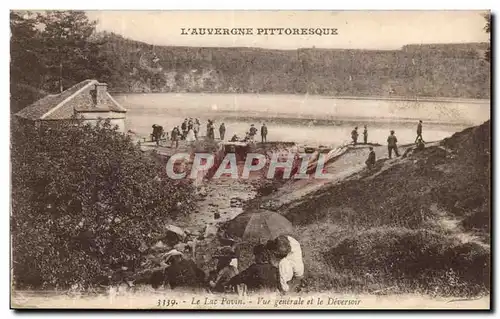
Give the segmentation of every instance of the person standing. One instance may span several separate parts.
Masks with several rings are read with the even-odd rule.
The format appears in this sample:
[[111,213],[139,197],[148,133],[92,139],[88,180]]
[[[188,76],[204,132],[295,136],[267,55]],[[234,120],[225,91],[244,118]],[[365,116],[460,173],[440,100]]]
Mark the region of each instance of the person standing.
[[267,142],[267,135],[268,131],[267,127],[265,123],[264,122],[261,128],[261,139],[262,143]]
[[159,125],[155,128],[157,128],[156,136],[155,140],[156,138],[156,145],[159,146],[161,140],[164,134],[163,129],[164,128],[160,125]]
[[220,127],[219,128],[220,137],[221,141],[223,141],[225,136],[226,129],[224,123],[221,123]]
[[368,138],[368,134],[367,127],[368,126],[364,125],[364,129],[363,134],[364,144],[367,144]]
[[367,167],[371,170],[375,164],[376,160],[376,156],[374,151],[373,148],[374,147],[369,147],[370,151],[368,158],[365,163],[366,163]]
[[393,134],[396,133],[392,130],[391,129],[389,137],[387,139],[388,147],[389,159],[393,158],[392,157],[392,151],[394,150],[395,153],[398,158],[400,156],[397,147],[397,139],[395,135]]
[[353,131],[352,130],[351,135],[353,142],[353,144],[355,145],[357,144],[358,134],[359,136],[358,131],[358,127],[355,127]]
[[249,132],[249,137],[251,141],[253,141],[255,137],[256,133],[257,135],[257,130],[254,125],[255,124],[251,124],[251,126]]
[[188,122],[187,117],[181,125],[182,135],[182,139],[186,139],[185,138],[187,134],[187,124]]
[[188,133],[186,135],[186,142],[190,145],[196,141],[195,135],[193,130],[191,127],[188,131]]
[[207,137],[212,140],[215,138],[214,127],[213,121],[212,120],[208,120],[207,127]]
[[426,142],[423,140],[422,133],[422,122],[423,124],[422,120],[419,120],[419,122],[417,126],[417,136],[415,140],[415,143],[417,143],[420,138],[424,143]]
[[200,129],[200,123],[198,118],[196,118],[194,123],[193,128],[196,140],[197,138],[198,140],[198,136]]
[[175,148],[177,149],[179,145],[179,138],[180,132],[178,126],[176,128],[175,126],[171,133],[171,146],[172,148],[175,142]]

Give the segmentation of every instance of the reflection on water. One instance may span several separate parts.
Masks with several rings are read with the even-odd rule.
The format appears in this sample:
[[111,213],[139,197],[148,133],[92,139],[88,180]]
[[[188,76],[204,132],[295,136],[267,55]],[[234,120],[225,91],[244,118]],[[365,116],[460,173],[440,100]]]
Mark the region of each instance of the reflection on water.
[[484,100],[476,101],[437,102],[373,100],[335,99],[320,96],[228,94],[135,94],[117,95],[116,99],[128,109],[127,120],[127,127],[142,136],[149,136],[152,124],[160,124],[168,131],[188,117],[199,118],[202,123],[201,132],[205,135],[207,119],[215,120],[217,129],[220,123],[225,122],[227,139],[234,135],[243,136],[252,123],[259,127],[264,121],[269,129],[268,140],[293,141],[306,144],[331,146],[338,145],[350,139],[350,133],[354,126],[358,126],[361,140],[363,125],[368,125],[369,136],[367,140],[384,144],[390,129],[395,130],[400,143],[414,142],[417,120],[424,120],[424,139],[431,141],[441,139],[472,125],[480,124],[490,118],[489,102]]

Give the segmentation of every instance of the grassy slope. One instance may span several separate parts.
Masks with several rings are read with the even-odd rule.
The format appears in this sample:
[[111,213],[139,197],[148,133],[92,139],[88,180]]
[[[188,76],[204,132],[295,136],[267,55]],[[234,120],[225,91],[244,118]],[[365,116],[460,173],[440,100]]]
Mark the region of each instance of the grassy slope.
[[475,295],[489,291],[489,276],[490,254],[489,244],[490,220],[490,126],[489,121],[483,125],[460,132],[436,146],[430,147],[395,161],[379,160],[376,169],[371,172],[365,170],[346,181],[326,188],[313,195],[314,199],[290,207],[282,212],[299,228],[297,236],[304,246],[306,268],[308,268],[306,290],[369,291],[383,290],[401,292],[421,292],[443,295]]

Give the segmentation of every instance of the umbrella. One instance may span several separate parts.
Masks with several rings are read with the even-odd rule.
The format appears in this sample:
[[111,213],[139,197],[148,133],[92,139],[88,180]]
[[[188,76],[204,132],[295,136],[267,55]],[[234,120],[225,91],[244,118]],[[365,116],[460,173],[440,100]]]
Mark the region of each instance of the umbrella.
[[283,216],[275,212],[264,210],[258,210],[260,211],[240,214],[232,220],[227,223],[226,228],[226,235],[227,235],[233,238],[239,238],[244,241],[263,242],[275,238],[280,235],[290,234],[293,230],[293,227],[290,221]]

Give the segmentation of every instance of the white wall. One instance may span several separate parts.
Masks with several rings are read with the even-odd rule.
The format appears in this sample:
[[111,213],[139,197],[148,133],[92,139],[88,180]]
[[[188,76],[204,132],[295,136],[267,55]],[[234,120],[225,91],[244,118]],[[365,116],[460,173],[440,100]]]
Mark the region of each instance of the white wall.
[[118,126],[118,130],[123,133],[126,132],[125,121],[125,113],[105,112],[79,112],[79,115],[83,116],[86,119],[85,122],[95,124],[93,123],[97,123],[100,119],[109,119],[111,123],[112,126],[116,125]]

